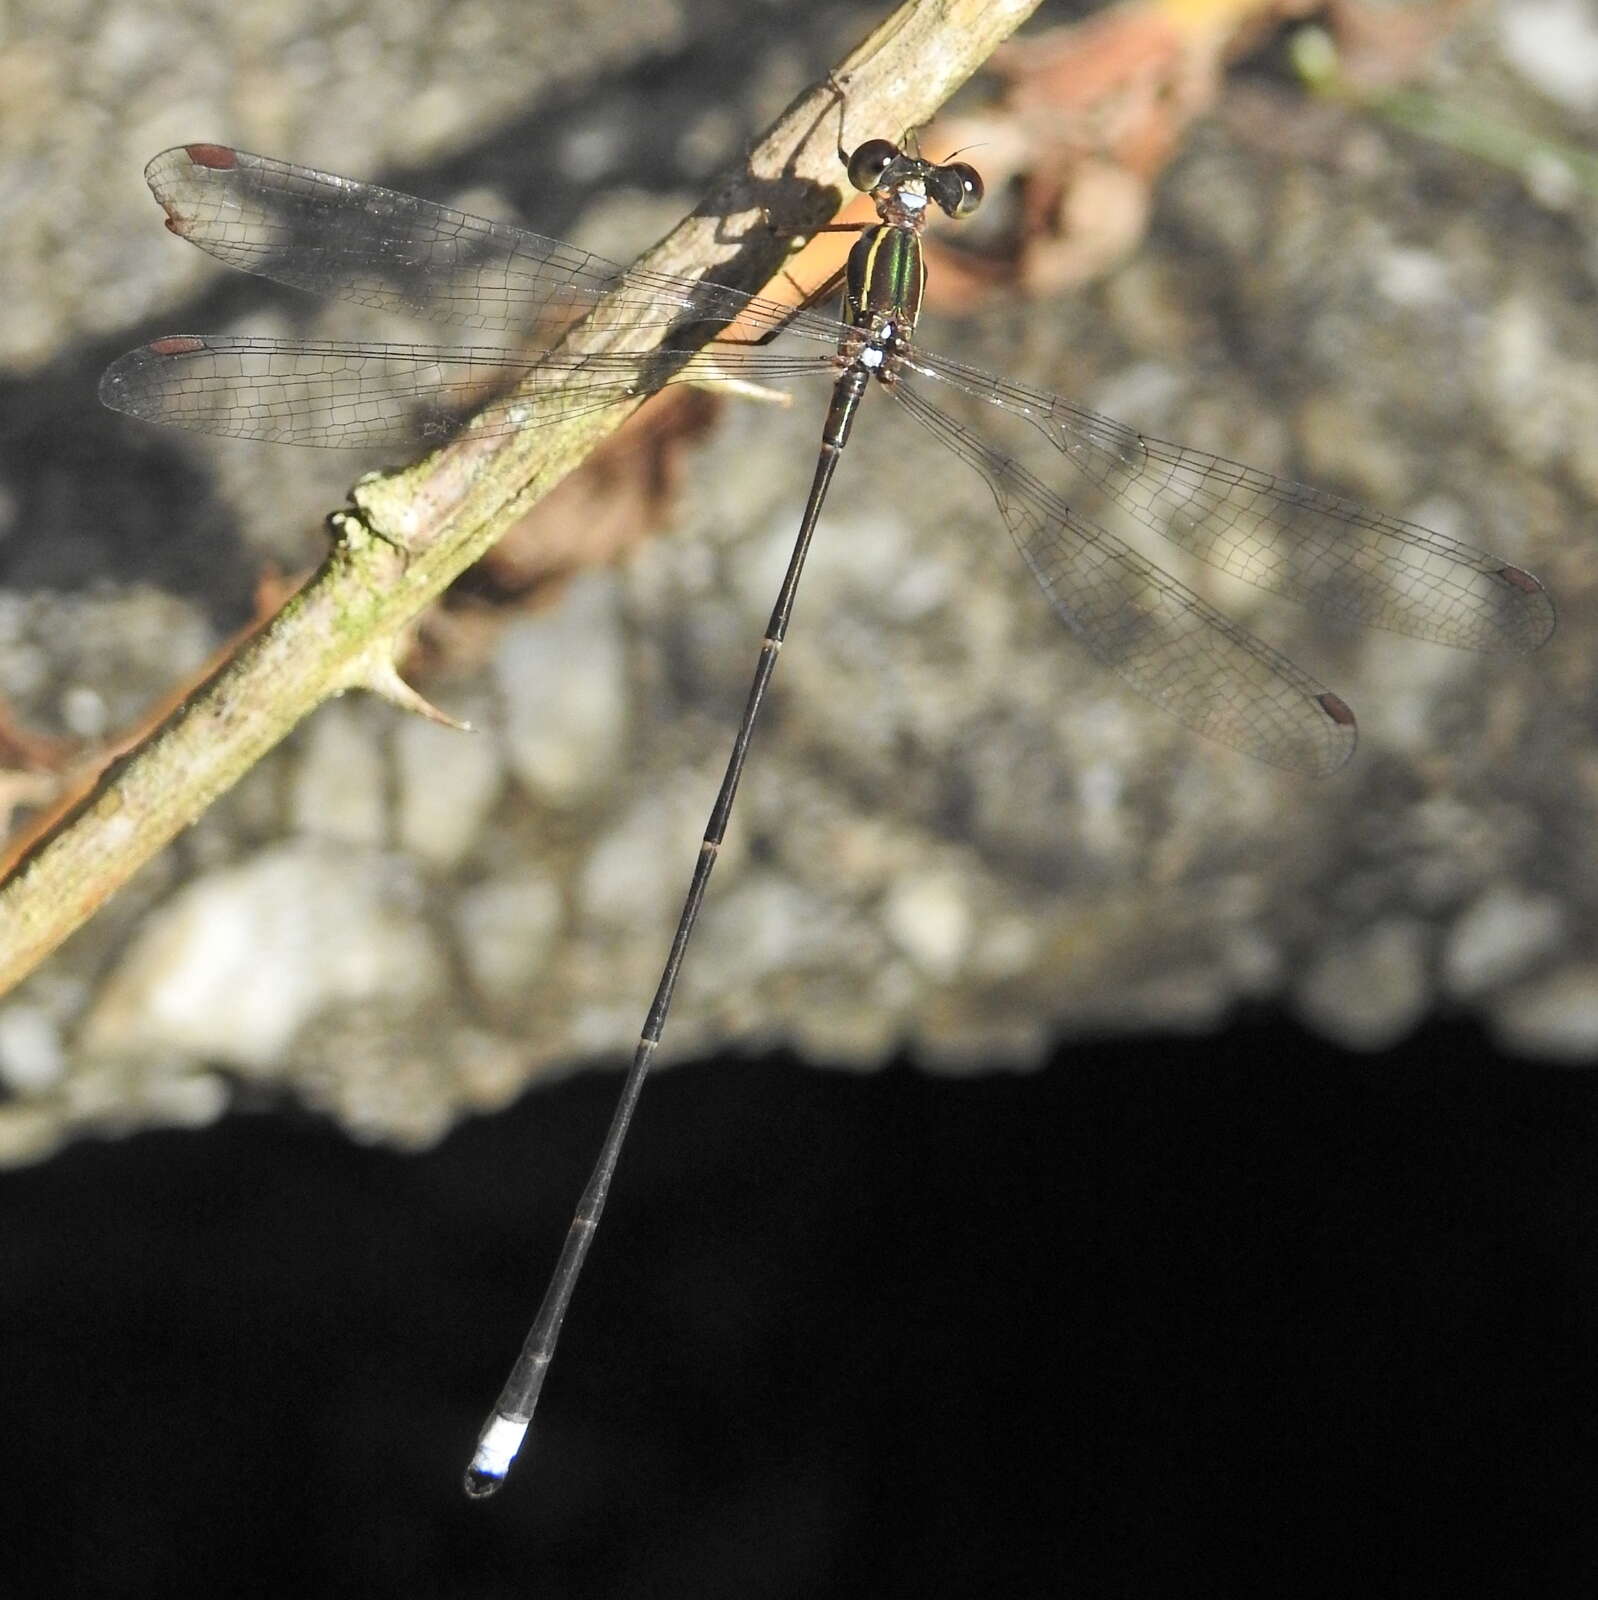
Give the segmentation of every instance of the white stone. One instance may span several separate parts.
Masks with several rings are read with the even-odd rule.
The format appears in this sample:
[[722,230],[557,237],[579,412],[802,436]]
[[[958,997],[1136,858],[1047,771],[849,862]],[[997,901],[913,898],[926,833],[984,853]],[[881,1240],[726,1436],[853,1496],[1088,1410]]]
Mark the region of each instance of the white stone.
[[612,573],[589,573],[571,581],[557,607],[514,624],[503,635],[494,662],[504,706],[504,728],[511,769],[524,788],[543,804],[573,808],[602,788],[618,768],[625,738],[628,706],[625,655],[619,617],[617,580]]
[[1580,113],[1598,112],[1598,19],[1589,0],[1514,0],[1497,8],[1502,45],[1506,57],[1538,90],[1567,109]]
[[1426,940],[1423,928],[1410,919],[1392,918],[1330,947],[1313,962],[1297,986],[1295,1000],[1306,1021],[1322,1033],[1351,1049],[1370,1051],[1384,1050],[1412,1031],[1425,1014],[1430,999],[1426,973]]
[[153,1115],[169,1125],[198,1129],[213,1124],[225,1114],[231,1102],[231,1093],[225,1081],[217,1074],[206,1072],[188,1073],[156,1079],[146,1096],[146,1104]]
[[489,999],[503,1003],[513,1001],[538,972],[547,957],[562,918],[561,896],[556,886],[545,879],[530,877],[518,880],[484,882],[463,893],[455,909],[455,922],[462,953],[473,981]]
[[441,991],[447,980],[446,962],[421,917],[418,888],[395,858],[314,841],[296,841],[199,878],[152,913],[103,987],[80,1040],[89,1055],[171,1052],[257,1070],[271,1067],[303,1025],[334,1004],[381,999],[416,1006]]
[[93,688],[86,685],[74,685],[64,690],[60,702],[62,719],[73,733],[82,739],[98,739],[105,737],[110,721],[110,713],[104,697]]
[[835,917],[789,879],[773,870],[754,872],[716,900],[704,931],[709,958],[694,968],[698,985],[713,993],[728,989],[747,990],[769,975],[791,967],[807,952],[826,947]]
[[1036,959],[1042,939],[1039,921],[1020,914],[1003,913],[982,919],[980,935],[973,944],[973,967],[978,976],[990,982],[1012,978],[1022,973]]
[[957,875],[933,871],[910,878],[894,886],[885,897],[882,913],[885,927],[895,942],[923,971],[939,981],[947,981],[959,971],[969,950],[972,934],[972,915]]
[[1376,257],[1372,264],[1377,291],[1390,302],[1406,309],[1426,310],[1448,305],[1453,298],[1447,262],[1434,251],[1394,246]]
[[434,864],[447,867],[456,864],[476,842],[504,784],[504,769],[496,737],[485,731],[464,732],[415,717],[407,717],[396,732],[394,750],[398,785],[397,834],[401,846]]
[[1552,897],[1531,895],[1506,885],[1492,888],[1470,905],[1454,924],[1444,948],[1442,967],[1446,985],[1453,995],[1470,996],[1522,976],[1534,963],[1559,946],[1566,923],[1560,906]]
[[40,1006],[18,1003],[0,1010],[0,1081],[17,1094],[35,1094],[50,1088],[60,1080],[66,1064],[58,1026],[50,1013]]
[[298,743],[289,814],[295,828],[303,834],[359,845],[377,845],[384,840],[386,775],[376,727],[365,708],[354,702],[334,702],[320,708],[308,722]]

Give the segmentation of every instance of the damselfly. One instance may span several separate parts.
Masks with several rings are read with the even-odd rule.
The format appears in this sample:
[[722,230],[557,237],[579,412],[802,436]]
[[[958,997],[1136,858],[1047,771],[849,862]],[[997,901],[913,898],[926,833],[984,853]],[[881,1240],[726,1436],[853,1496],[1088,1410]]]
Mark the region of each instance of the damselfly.
[[[174,231],[230,265],[285,284],[523,341],[519,349],[184,335],[162,337],[114,362],[100,382],[103,401],[135,416],[210,433],[317,446],[371,446],[505,431],[641,398],[667,384],[716,377],[770,385],[823,376],[834,384],[812,487],[661,977],[609,1128],[536,1319],[479,1442],[465,1485],[476,1496],[498,1488],[523,1441],[649,1067],[726,827],[755,722],[782,644],[814,526],[862,396],[875,379],[915,420],[985,478],[1016,546],[1056,612],[1092,654],[1189,727],[1275,766],[1325,776],[1353,753],[1356,720],[1342,700],[1090,518],[1083,498],[1114,507],[1216,569],[1338,617],[1460,647],[1520,653],[1540,647],[1554,628],[1554,609],[1540,582],[1524,570],[1445,536],[1200,451],[1165,443],[1068,402],[924,350],[913,339],[925,279],[921,235],[931,208],[963,218],[982,201],[981,178],[965,162],[935,163],[880,139],[841,156],[853,187],[871,196],[880,220],[860,230],[843,276],[842,319],[696,280],[616,266],[563,243],[393,191],[214,145],[181,146],[154,158],[146,176]],[[626,336],[573,348],[562,337],[584,312],[627,328]],[[1011,425],[1015,442],[1000,450],[932,397]],[[706,329],[736,323],[756,337],[706,346]]]

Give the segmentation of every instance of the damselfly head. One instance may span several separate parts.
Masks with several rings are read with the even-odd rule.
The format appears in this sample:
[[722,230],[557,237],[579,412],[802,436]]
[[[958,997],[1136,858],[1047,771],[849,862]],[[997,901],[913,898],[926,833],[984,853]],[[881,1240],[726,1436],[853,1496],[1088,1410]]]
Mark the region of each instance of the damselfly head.
[[980,176],[969,164],[959,161],[941,165],[906,152],[888,140],[874,139],[859,146],[847,161],[849,180],[855,188],[879,199],[898,198],[914,211],[929,198],[950,218],[965,218],[979,207],[985,191]]

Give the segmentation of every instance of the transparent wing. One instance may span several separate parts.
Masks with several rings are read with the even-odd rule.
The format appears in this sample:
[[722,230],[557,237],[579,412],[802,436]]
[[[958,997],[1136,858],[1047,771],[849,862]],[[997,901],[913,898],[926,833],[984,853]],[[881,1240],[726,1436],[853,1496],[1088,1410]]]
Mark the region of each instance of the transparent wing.
[[[143,418],[215,433],[313,445],[377,445],[446,438],[474,411],[476,430],[500,433],[639,398],[671,382],[718,377],[769,384],[836,372],[840,322],[712,284],[619,267],[562,243],[400,193],[218,146],[193,144],[158,155],[146,173],[173,230],[230,265],[300,288],[551,346],[574,319],[617,296],[619,324],[638,328],[640,348],[595,354],[179,335],[159,339],[112,364],[101,381],[105,403]],[[1055,607],[1095,654],[1190,727],[1276,765],[1319,774],[1335,770],[1354,749],[1354,717],[1337,697],[1095,524],[1011,456],[994,450],[916,391],[907,374],[915,371],[1025,422],[1110,503],[1215,567],[1328,613],[1454,645],[1527,652],[1547,640],[1555,623],[1551,601],[1530,573],[1442,535],[1199,451],[1157,440],[1061,399],[935,355],[911,353],[895,391],[914,417],[986,476],[1012,535]],[[780,329],[798,338],[767,346],[702,344],[706,324],[735,320],[755,332]]]
[[1323,777],[1337,770],[1352,754],[1358,737],[1353,714],[1345,704],[1279,653],[1230,620],[1105,530],[1071,511],[1016,460],[993,448],[931,403],[907,377],[892,390],[913,417],[984,476],[1020,552],[1059,616],[1101,662],[1191,729],[1274,766]]
[[299,289],[484,332],[500,331],[553,343],[562,329],[612,295],[622,296],[616,314],[630,325],[666,328],[743,317],[756,330],[785,325],[794,333],[836,346],[840,326],[834,318],[788,307],[715,284],[621,267],[568,244],[381,187],[218,145],[195,144],[168,149],[148,163],[145,177],[173,232],[231,266]]
[[583,354],[554,351],[527,358],[489,348],[310,341],[211,335],[170,335],[129,352],[112,363],[100,378],[99,397],[110,408],[150,421],[216,435],[322,447],[372,447],[441,442],[459,433],[469,417],[471,433],[494,435],[544,425],[615,404],[635,401],[672,382],[733,381],[784,384],[803,376],[837,376],[832,358],[815,352],[788,353],[778,346],[716,346],[692,352],[661,350]]
[[1546,642],[1556,625],[1553,603],[1536,577],[1502,559],[1419,526],[1382,515],[1334,495],[1147,435],[1055,396],[919,350],[912,359],[913,368],[1031,423],[1080,475],[1144,525],[1207,563],[1263,589],[1289,596],[1316,611],[1440,643],[1482,650],[1528,653]]

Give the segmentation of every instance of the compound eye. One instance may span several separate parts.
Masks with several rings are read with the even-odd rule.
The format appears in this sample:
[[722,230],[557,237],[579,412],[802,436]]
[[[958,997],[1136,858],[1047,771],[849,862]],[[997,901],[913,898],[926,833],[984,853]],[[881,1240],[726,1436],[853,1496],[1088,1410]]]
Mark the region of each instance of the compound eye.
[[857,190],[868,193],[875,188],[889,167],[900,155],[898,148],[888,140],[874,139],[864,143],[850,157],[847,170],[850,181]]
[[984,196],[984,184],[978,172],[966,162],[952,162],[938,169],[934,198],[948,216],[961,218],[968,217],[978,209]]

